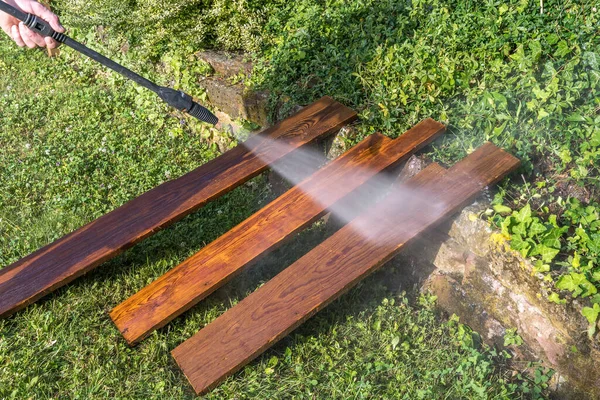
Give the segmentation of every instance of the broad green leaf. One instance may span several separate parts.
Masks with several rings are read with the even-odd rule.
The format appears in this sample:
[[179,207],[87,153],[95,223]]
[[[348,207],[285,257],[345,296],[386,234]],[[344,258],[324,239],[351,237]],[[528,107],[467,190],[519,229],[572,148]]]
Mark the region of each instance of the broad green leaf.
[[593,222],[597,220],[598,220],[598,213],[595,207],[591,206],[589,206],[585,208],[585,214],[582,219],[583,221],[589,225]]
[[561,247],[560,239],[564,233],[569,227],[565,227],[559,228],[557,227],[550,230],[547,234],[543,236],[542,244],[549,247],[560,249]]
[[594,233],[589,236],[590,238],[589,242],[587,242],[587,246],[590,251],[594,254],[600,254],[600,234]]
[[529,204],[526,204],[515,216],[516,221],[517,223],[530,222],[531,220],[531,208]]
[[510,58],[518,62],[522,61],[525,57],[524,51],[522,45],[519,45],[514,53],[510,55]]
[[492,92],[491,94],[494,99],[495,100],[502,105],[506,106],[507,102],[507,98],[502,94],[498,92]]
[[598,54],[594,52],[588,51],[584,52],[582,57],[586,64],[590,66],[591,68],[595,70],[599,70],[600,68],[600,58]]
[[571,264],[573,268],[578,269],[580,268],[581,264],[581,257],[579,253],[575,252]]
[[553,292],[548,296],[548,300],[554,303],[559,304],[565,304],[566,302],[566,300],[565,299],[561,299],[559,295],[557,293]]
[[589,173],[589,169],[582,165],[577,165],[577,169],[576,170],[572,170],[571,173],[572,176],[577,177],[577,179],[585,178]]
[[529,256],[535,256],[539,255],[542,262],[547,263],[551,262],[557,254],[558,254],[559,250],[548,247],[541,244],[535,244],[530,253]]
[[545,264],[542,260],[537,260],[534,265],[534,271],[537,273],[549,272],[550,268],[549,264]]
[[600,145],[600,130],[594,130],[594,131],[591,135],[589,142],[590,145],[594,147],[599,147]]
[[392,349],[395,350],[400,341],[400,337],[396,336],[391,340]]
[[531,52],[531,57],[534,62],[538,62],[541,56],[542,52],[542,48],[540,42],[537,40],[533,40],[529,42],[529,48]]
[[561,160],[564,164],[568,164],[572,161],[572,157],[570,149],[567,147],[563,147],[559,153],[560,154],[558,154]]
[[511,237],[510,244],[512,248],[520,252],[522,256],[526,257],[528,254],[531,247],[530,243],[524,241],[520,235],[512,235]]
[[586,118],[577,113],[574,113],[567,117],[567,121],[574,122],[586,122]]
[[558,42],[559,38],[560,37],[556,34],[552,33],[546,36],[546,40],[548,44],[552,45]]
[[560,278],[556,284],[556,286],[558,289],[570,291],[575,298],[581,295],[588,296],[597,293],[597,289],[595,287],[592,283],[588,281],[585,275],[580,273],[571,272],[569,275],[564,275]]
[[516,225],[512,228],[512,232],[521,236],[526,237],[527,235],[527,226],[525,222],[523,222]]
[[586,231],[583,227],[579,226],[579,227],[575,229],[576,238],[577,237],[579,242],[583,244],[588,244],[586,243],[590,242],[590,238]]
[[[493,133],[494,136],[496,137],[500,137],[502,134],[508,123],[508,121],[506,121],[501,125],[499,126],[494,128]],[[497,115],[496,114],[496,118],[500,119],[501,114]]]
[[538,87],[534,88],[533,87],[532,91],[536,97],[538,99],[543,101],[547,100],[550,95],[551,94],[547,91],[543,90]]
[[578,284],[578,277],[574,275],[582,275],[580,274],[570,273],[572,274],[561,276],[555,285],[558,289],[570,291],[574,296],[574,297],[578,297],[583,291]]
[[598,316],[600,315],[600,305],[596,303],[591,307],[584,307],[581,312],[582,312],[583,317],[584,315],[590,324],[594,323],[598,320]]
[[592,295],[597,293],[597,289],[593,283],[586,279],[584,279],[586,280],[579,285],[584,288],[584,292],[582,296],[585,297]]
[[550,263],[556,256],[559,252],[559,250],[552,248],[546,246],[542,244],[539,245],[535,247],[538,248],[538,253],[541,257],[543,262],[546,263]]
[[509,237],[511,233],[510,231],[510,227],[512,222],[514,219],[514,217],[510,216],[506,218],[505,218],[501,225],[501,232],[504,236]]
[[533,221],[528,230],[529,234],[527,235],[531,237],[547,232],[547,228],[541,223],[537,219]]
[[566,41],[562,40],[557,44],[557,49],[554,54],[555,57],[563,57],[570,53],[571,51]]
[[499,204],[497,204],[493,206],[494,211],[501,214],[507,214],[512,212],[512,209],[506,206]]
[[587,319],[589,324],[588,331],[588,335],[591,340],[594,334],[595,334],[598,317],[600,314],[600,305],[597,303],[590,307],[584,307],[581,312],[583,316]]

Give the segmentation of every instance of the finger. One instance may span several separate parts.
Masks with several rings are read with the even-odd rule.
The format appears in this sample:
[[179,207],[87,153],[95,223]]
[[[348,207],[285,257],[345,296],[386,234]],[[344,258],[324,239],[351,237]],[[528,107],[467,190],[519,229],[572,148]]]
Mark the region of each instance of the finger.
[[37,15],[44,19],[45,21],[49,22],[51,26],[55,31],[60,32],[65,32],[65,28],[60,24],[58,16],[52,12],[42,4],[35,2],[34,1],[31,5],[32,12]]
[[11,33],[10,35],[11,37],[19,47],[24,47],[26,46],[20,35],[17,25],[13,25],[11,28]]
[[19,22],[19,32],[22,39],[26,46],[30,48],[34,48],[38,45],[33,41],[32,37],[33,35],[31,31],[21,22],[20,24]]
[[28,27],[24,24],[23,23],[23,27],[28,36],[36,45],[40,47],[45,47],[46,45],[46,41],[45,43],[44,37],[33,31]]
[[52,49],[56,48],[58,47],[58,43],[53,39],[49,37],[46,37],[44,38],[47,48]]

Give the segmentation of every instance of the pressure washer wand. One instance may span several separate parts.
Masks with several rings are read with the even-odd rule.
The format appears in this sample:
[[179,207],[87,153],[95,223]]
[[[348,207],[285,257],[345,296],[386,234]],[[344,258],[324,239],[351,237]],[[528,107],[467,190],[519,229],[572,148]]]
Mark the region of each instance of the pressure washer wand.
[[193,101],[192,97],[184,92],[165,87],[160,86],[102,55],[97,52],[74,40],[64,34],[54,31],[46,21],[32,14],[26,13],[0,0],[0,10],[20,20],[33,31],[45,37],[50,37],[59,42],[74,49],[131,80],[154,92],[163,100],[171,106],[187,113],[202,121],[215,125],[218,121],[217,117],[204,107]]

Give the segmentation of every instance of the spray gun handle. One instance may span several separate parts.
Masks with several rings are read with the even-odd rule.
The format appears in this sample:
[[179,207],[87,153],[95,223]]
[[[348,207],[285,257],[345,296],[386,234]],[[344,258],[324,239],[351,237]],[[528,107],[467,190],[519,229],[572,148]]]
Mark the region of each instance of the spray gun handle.
[[7,3],[0,1],[0,11],[4,12],[12,16],[21,21],[33,31],[45,37],[51,37],[60,42],[64,42],[64,35],[54,31],[46,21],[32,14],[27,13],[20,10]]
[[27,26],[33,31],[45,37],[50,37],[59,42],[64,43],[66,39],[66,35],[55,31],[46,21],[32,14],[27,13],[26,17],[23,21],[26,26]]
[[64,34],[54,31],[46,21],[35,15],[28,13],[26,13],[0,0],[0,11],[4,12],[12,16],[21,21],[33,31],[45,37],[50,37],[63,44],[66,38]]

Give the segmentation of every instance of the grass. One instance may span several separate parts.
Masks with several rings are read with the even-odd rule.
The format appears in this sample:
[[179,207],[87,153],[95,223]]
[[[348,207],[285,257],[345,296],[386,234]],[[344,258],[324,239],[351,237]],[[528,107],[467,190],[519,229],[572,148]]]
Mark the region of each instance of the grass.
[[[415,1],[415,10],[395,2],[294,2],[239,1],[192,2],[188,8],[173,0],[163,9],[151,1],[143,10],[131,2],[55,2],[74,28],[80,15],[88,16],[71,34],[163,84],[173,85],[202,98],[193,80],[202,67],[187,57],[201,45],[260,51],[255,80],[247,84],[261,86],[295,101],[307,102],[326,92],[362,111],[361,135],[380,129],[392,137],[424,115],[452,121],[453,137],[440,145],[433,157],[444,160],[455,160],[498,128],[487,124],[502,106],[514,113],[513,105],[496,94],[502,79],[512,74],[502,62],[512,65],[510,56],[463,60],[473,43],[466,39],[487,22],[484,8],[478,15],[477,24],[464,34],[457,27],[444,28],[448,15],[445,3],[426,4]],[[66,49],[58,60],[50,60],[40,52],[22,52],[3,39],[0,44],[0,117],[0,265],[7,265],[160,183],[180,175],[218,155],[218,148],[209,140],[217,133],[167,108],[152,95]],[[127,347],[107,315],[108,310],[235,225],[271,199],[263,177],[230,193],[9,319],[0,321],[0,398],[194,398],[191,391],[168,352],[324,238],[325,230],[317,225],[132,350]],[[206,397],[211,398],[480,398],[535,398],[544,390],[546,375],[514,376],[504,355],[480,344],[477,335],[455,321],[439,320],[428,298],[412,304],[386,278],[387,270],[370,278],[315,317]],[[525,125],[535,136],[545,128],[544,122],[518,119],[502,128],[510,133]],[[192,36],[185,29],[198,18],[200,4],[211,10]],[[437,83],[464,64],[475,69],[458,74],[454,85]],[[497,75],[486,76],[476,64],[497,66]],[[464,41],[450,48],[443,43],[452,34]],[[465,21],[475,5],[459,8]],[[520,153],[533,159],[536,153],[527,147]],[[491,54],[495,44],[480,43]],[[396,103],[382,102],[396,92]],[[511,136],[503,136],[506,146],[513,146]],[[360,30],[352,28],[351,21],[361,21]],[[94,28],[99,23],[110,25],[104,31]],[[412,47],[403,46],[405,36]]]

